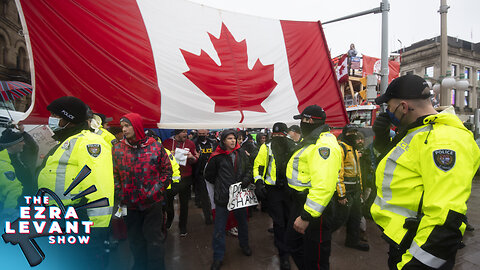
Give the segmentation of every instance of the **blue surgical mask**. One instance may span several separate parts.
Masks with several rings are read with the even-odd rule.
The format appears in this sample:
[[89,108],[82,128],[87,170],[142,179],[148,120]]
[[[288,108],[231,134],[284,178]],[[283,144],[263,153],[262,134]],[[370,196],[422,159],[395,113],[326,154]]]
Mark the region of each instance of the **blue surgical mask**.
[[53,132],[63,129],[65,127],[60,127],[59,123],[60,123],[61,118],[51,117],[49,117],[48,121],[48,125]]
[[[394,126],[399,127],[400,125],[401,119],[398,119],[395,115],[395,113],[398,108],[401,104],[400,103],[392,113],[387,107],[386,111],[391,121]],[[403,114],[402,117],[403,119]]]

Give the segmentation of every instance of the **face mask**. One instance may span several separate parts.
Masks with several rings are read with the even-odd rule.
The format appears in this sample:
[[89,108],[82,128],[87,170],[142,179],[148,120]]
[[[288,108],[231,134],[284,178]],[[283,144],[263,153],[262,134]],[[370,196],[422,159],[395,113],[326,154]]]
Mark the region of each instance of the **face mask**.
[[395,113],[398,108],[401,104],[399,104],[393,112],[392,112],[387,109],[386,110],[387,113],[391,121],[394,126],[399,127],[400,125],[401,119],[403,119],[404,114],[399,120],[395,115]]
[[204,141],[205,141],[207,137],[205,136],[198,136],[199,141],[203,142]]
[[306,137],[314,130],[320,125],[316,124],[312,124],[304,122],[302,122],[301,121],[300,126],[302,132],[302,136],[305,138]]
[[54,130],[54,132],[65,128],[66,127],[61,127],[60,128],[59,123],[61,119],[62,118],[50,117],[49,117],[48,121],[48,125],[53,132]]

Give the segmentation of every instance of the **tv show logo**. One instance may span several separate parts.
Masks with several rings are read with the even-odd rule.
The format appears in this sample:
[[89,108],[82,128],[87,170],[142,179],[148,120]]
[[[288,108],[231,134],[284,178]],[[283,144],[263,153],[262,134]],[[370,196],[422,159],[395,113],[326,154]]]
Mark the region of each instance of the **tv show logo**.
[[[7,221],[5,225],[5,233],[1,236],[5,242],[15,245],[19,245],[30,266],[35,266],[41,263],[45,259],[45,255],[34,239],[39,237],[48,236],[50,244],[88,244],[90,239],[90,227],[95,224],[91,221],[80,221],[77,212],[82,210],[109,206],[109,200],[105,197],[85,204],[77,207],[65,207],[58,195],[50,189],[40,188],[35,196],[25,196],[26,204],[29,206],[20,207],[20,217],[13,222]],[[86,164],[64,193],[64,196],[68,195],[73,189],[91,173],[91,169]],[[95,184],[71,198],[72,201],[83,197],[97,191]],[[78,234],[76,235],[65,235],[67,234]]]

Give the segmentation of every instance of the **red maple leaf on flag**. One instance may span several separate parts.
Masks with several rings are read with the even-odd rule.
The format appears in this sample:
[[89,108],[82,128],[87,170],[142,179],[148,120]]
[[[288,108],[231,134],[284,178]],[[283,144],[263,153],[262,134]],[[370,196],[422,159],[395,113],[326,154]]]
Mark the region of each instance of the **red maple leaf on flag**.
[[215,112],[240,111],[241,115],[240,124],[244,118],[243,111],[247,111],[266,112],[261,104],[271,93],[277,84],[274,80],[274,65],[263,65],[258,58],[251,71],[248,67],[248,58],[246,40],[237,42],[223,22],[219,38],[214,37],[212,34],[208,33],[211,41],[219,57],[221,64],[217,65],[203,49],[199,56],[181,49],[180,50],[190,70],[183,74],[203,92],[215,102]]

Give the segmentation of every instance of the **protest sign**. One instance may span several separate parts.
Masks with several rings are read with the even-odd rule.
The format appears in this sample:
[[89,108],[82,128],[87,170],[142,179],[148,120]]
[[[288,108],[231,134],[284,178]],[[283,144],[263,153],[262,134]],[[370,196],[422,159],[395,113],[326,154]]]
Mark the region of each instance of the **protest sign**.
[[250,186],[244,189],[241,188],[241,184],[240,182],[238,183],[232,184],[229,189],[229,201],[227,207],[229,211],[245,207],[256,205],[258,205],[258,201],[255,195],[253,185]]

